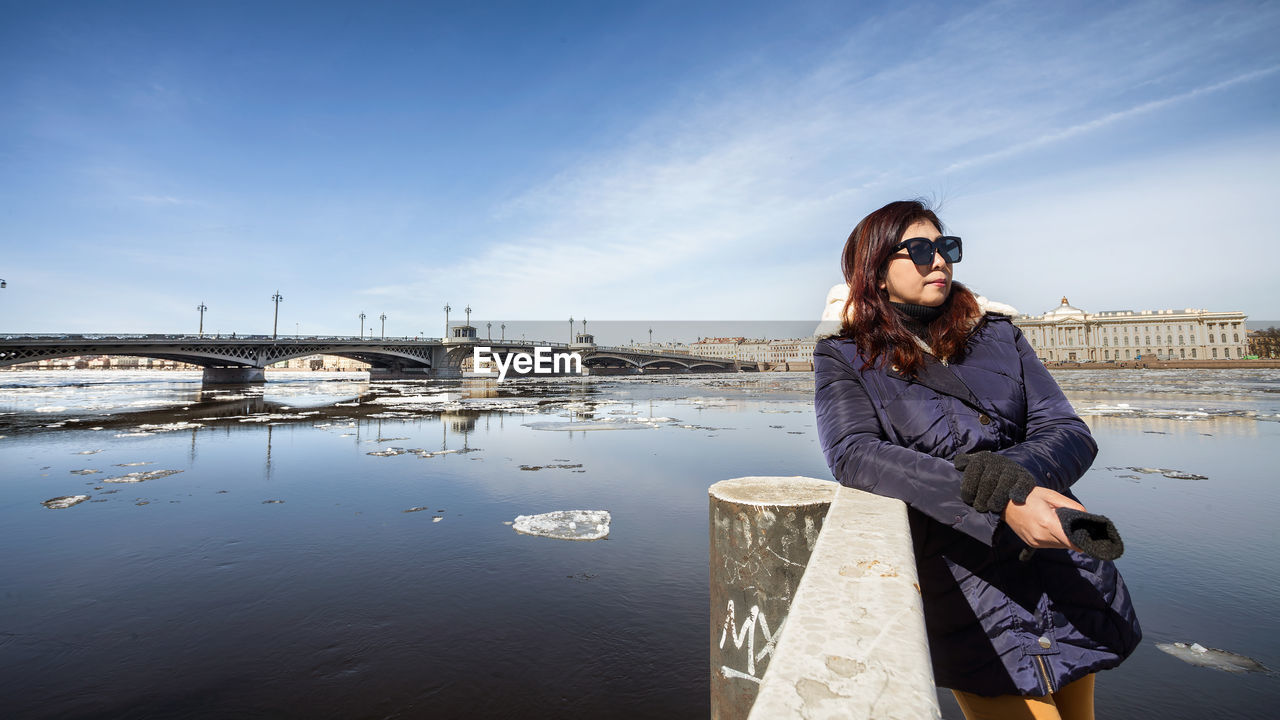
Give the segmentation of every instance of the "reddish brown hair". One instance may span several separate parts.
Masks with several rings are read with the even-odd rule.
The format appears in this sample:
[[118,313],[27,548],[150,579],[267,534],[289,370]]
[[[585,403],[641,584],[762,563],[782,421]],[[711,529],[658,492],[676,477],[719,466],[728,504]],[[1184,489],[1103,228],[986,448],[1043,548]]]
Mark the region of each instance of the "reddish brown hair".
[[[905,325],[900,314],[890,303],[888,291],[880,286],[885,280],[890,256],[894,254],[893,246],[901,240],[908,227],[916,222],[929,222],[942,232],[943,225],[934,212],[920,200],[892,202],[866,216],[852,231],[843,250],[842,266],[850,295],[844,307],[841,335],[856,342],[861,356],[869,367],[890,363],[905,375],[911,376],[924,366],[924,352]],[[969,331],[981,313],[974,295],[961,284],[953,282],[949,295],[942,305],[943,313],[929,325],[929,344],[939,359],[956,359],[962,355]]]

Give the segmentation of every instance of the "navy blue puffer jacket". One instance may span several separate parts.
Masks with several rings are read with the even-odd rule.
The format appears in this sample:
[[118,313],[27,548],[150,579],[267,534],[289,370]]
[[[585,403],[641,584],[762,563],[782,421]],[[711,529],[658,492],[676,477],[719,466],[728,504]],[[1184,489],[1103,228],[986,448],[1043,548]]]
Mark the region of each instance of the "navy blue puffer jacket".
[[1016,461],[1032,473],[1040,485],[1071,496],[1070,487],[1090,466],[1098,450],[1087,428],[1017,328],[1004,315],[988,314],[977,323],[962,358],[944,367],[933,357],[914,378],[904,378],[891,367],[866,368],[853,341],[837,338],[822,339],[815,352],[815,401],[820,441],[830,469],[841,484],[904,501],[908,506],[935,677],[937,685],[989,696],[1008,694],[1044,696],[1091,672],[1116,666],[1139,644],[1141,633],[1128,592],[1113,563],[1071,551],[1040,549],[1024,561],[1018,556],[1026,546],[994,513],[978,512],[960,500],[961,474],[950,461],[959,453],[991,450]]

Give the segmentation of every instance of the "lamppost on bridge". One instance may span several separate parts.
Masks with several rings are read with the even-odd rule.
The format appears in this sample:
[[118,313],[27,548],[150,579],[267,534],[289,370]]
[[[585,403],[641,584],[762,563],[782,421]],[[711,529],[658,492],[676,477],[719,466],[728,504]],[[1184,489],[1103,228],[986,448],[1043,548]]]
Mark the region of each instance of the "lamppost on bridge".
[[466,325],[470,327],[470,315],[472,311],[468,303],[464,310],[466,314]]
[[452,309],[449,304],[446,304],[443,308],[446,317],[445,320],[445,325],[443,338],[447,340],[449,333],[449,313]]
[[199,313],[199,325],[198,336],[202,338],[203,336],[203,316],[206,310],[207,310],[207,306],[202,302],[196,307]]
[[652,337],[653,333],[653,329],[651,327],[648,329],[649,339],[649,344],[651,347],[653,342]]
[[573,343],[574,318],[570,315],[569,322],[569,344]]
[[500,325],[501,333],[501,341],[505,343],[505,323],[504,323]]
[[384,313],[380,314],[381,326],[381,336],[385,341],[385,321],[388,316]]
[[273,325],[273,340],[277,339],[278,321],[278,307],[283,298],[278,291],[272,296],[275,306]]
[[486,323],[487,333],[487,339],[491,341],[491,329],[492,325],[491,321]]
[[358,316],[361,322],[360,336],[362,340],[364,337],[363,333],[364,323],[366,316],[365,312],[361,312]]

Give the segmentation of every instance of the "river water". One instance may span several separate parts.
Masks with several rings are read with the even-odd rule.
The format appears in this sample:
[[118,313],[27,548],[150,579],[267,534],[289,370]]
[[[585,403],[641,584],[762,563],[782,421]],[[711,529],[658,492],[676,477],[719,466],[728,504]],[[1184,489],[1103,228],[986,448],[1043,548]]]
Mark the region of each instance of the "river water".
[[[259,388],[201,393],[198,374],[114,371],[0,373],[0,673],[0,707],[13,718],[429,717],[562,717],[695,718],[708,716],[707,487],[720,479],[751,475],[830,476],[817,445],[809,374],[618,377],[510,381],[495,387],[452,381],[371,384],[360,374],[274,374]],[[1280,437],[1280,371],[1139,371],[1061,371],[1056,376],[1099,440],[1100,457],[1075,489],[1089,509],[1110,515],[1125,537],[1127,553],[1119,562],[1137,605],[1147,639],[1125,666],[1099,676],[1098,709],[1103,717],[1272,717],[1280,701],[1280,677],[1264,673],[1235,674],[1187,664],[1156,649],[1154,643],[1180,641],[1230,650],[1280,669],[1277,448]],[[517,534],[509,524],[518,515],[568,509],[608,509],[613,524],[606,540],[574,542]],[[81,494],[89,498],[71,507],[50,510],[42,501]],[[948,693],[940,693],[945,717],[960,718]]]

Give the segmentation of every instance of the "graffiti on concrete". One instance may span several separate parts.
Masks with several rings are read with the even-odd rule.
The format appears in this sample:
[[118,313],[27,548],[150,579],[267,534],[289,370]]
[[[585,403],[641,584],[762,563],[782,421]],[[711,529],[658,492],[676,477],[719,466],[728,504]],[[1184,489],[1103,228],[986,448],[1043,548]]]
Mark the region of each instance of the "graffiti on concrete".
[[[718,647],[723,650],[728,639],[732,639],[736,649],[742,649],[745,643],[747,650],[747,667],[745,673],[727,666],[721,666],[721,673],[726,677],[749,680],[758,684],[761,680],[756,675],[756,663],[773,654],[785,620],[776,629],[771,632],[767,619],[757,604],[752,606],[748,617],[739,629],[736,623],[734,600],[728,600],[726,614]],[[755,648],[755,637],[757,624],[765,642],[758,653]]]

